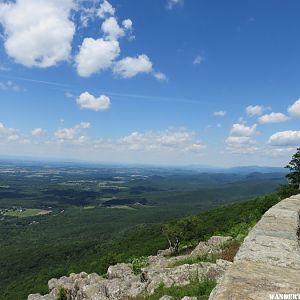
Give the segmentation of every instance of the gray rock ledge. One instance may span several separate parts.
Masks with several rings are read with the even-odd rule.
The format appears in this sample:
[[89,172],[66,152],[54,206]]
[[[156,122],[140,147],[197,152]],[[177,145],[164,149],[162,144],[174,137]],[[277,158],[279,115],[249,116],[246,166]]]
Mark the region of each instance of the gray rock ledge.
[[270,294],[289,294],[296,293],[300,294],[300,257],[299,232],[300,194],[283,200],[268,210],[250,232],[245,239],[234,260],[234,263],[229,267],[216,287],[211,294],[209,300],[245,300],[249,299],[258,300],[263,300],[270,299]]

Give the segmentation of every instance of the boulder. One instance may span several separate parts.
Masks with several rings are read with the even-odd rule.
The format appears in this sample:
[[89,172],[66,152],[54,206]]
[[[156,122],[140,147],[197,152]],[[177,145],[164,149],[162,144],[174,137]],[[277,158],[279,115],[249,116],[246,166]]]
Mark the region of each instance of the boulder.
[[[131,264],[121,263],[109,267],[107,271],[107,279],[95,273],[89,274],[82,272],[78,274],[73,273],[68,277],[64,276],[58,279],[52,279],[48,281],[49,294],[44,296],[38,294],[30,295],[28,300],[56,300],[60,289],[63,288],[66,292],[67,300],[120,300],[136,298],[141,295],[152,294],[162,284],[166,287],[188,285],[193,279],[201,280],[208,277],[218,280],[232,263],[220,259],[215,263],[203,262],[192,264],[175,265],[177,261],[183,260],[187,259],[217,250],[228,238],[214,237],[207,242],[200,242],[193,252],[194,253],[181,256],[167,257],[170,253],[170,249],[159,251],[159,255],[155,256],[149,256],[147,266],[142,269],[142,273],[138,275],[134,275]],[[163,300],[169,300],[174,299],[167,295],[161,298]],[[190,299],[194,298],[185,298],[185,300]]]
[[158,250],[157,255],[158,256],[171,256],[173,254],[173,250],[170,248],[162,250]]
[[201,241],[191,253],[190,255],[193,256],[201,256],[207,254],[211,248],[210,248],[206,242]]
[[208,254],[213,254],[220,253],[221,251],[222,246],[228,241],[232,240],[232,237],[230,236],[212,236],[207,242],[201,241],[199,243],[196,247],[191,253],[190,255],[193,256],[202,256]]
[[112,279],[116,278],[123,279],[127,279],[130,277],[134,276],[134,274],[132,268],[130,264],[120,263],[109,267],[107,273],[107,275],[108,279]]
[[32,294],[28,296],[28,300],[56,300],[56,297],[51,297],[53,296],[47,295],[43,296],[39,294]]
[[207,242],[208,246],[213,247],[221,247],[228,241],[232,240],[232,237],[230,236],[212,236]]

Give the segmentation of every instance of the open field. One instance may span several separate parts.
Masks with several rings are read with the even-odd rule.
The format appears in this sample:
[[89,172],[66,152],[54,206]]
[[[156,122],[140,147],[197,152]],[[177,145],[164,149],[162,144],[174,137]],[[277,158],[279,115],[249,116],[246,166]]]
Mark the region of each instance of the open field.
[[38,209],[34,209],[26,208],[28,209],[20,210],[15,210],[9,211],[4,214],[4,216],[8,216],[22,218],[38,216],[46,215],[51,213],[52,212],[48,210]]

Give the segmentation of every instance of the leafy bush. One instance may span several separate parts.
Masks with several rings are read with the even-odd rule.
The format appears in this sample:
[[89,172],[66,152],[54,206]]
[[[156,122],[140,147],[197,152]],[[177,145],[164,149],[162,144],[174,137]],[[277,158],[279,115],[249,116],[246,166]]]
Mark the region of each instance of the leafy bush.
[[163,225],[164,228],[170,228],[168,238],[173,237],[180,237],[181,241],[181,244],[187,244],[191,241],[207,240],[209,238],[213,235],[231,235],[235,237],[242,235],[245,236],[253,225],[260,220],[261,216],[271,207],[280,201],[280,199],[276,193],[262,197],[258,197],[254,200],[249,201],[242,203],[231,204],[218,208],[209,210],[199,214],[185,217],[178,220],[175,220]]
[[299,190],[297,185],[293,184],[288,184],[284,185],[281,185],[277,190],[277,192],[280,198],[282,199],[287,198],[291,196],[299,193]]
[[141,273],[142,272],[142,268],[146,267],[148,265],[148,261],[147,257],[143,256],[139,257],[133,257],[129,259],[129,261],[132,265],[132,269],[135,275],[137,275]]
[[174,267],[179,266],[185,264],[194,264],[202,262],[208,262],[215,263],[217,259],[223,259],[232,262],[236,254],[240,247],[241,243],[241,242],[237,240],[234,240],[227,242],[223,245],[222,250],[220,253],[214,253],[216,254],[209,253],[205,253],[207,254],[197,256],[184,258],[177,261],[168,267]]

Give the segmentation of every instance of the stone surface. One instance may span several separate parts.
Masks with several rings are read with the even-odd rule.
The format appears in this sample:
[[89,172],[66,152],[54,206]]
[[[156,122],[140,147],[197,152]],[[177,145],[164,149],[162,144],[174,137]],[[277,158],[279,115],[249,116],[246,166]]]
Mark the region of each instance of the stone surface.
[[173,300],[174,298],[170,296],[165,295],[165,296],[162,297],[158,300]]
[[217,247],[221,247],[227,242],[233,239],[232,238],[231,236],[212,236],[207,242],[208,245],[211,246]]
[[39,294],[31,294],[30,296],[29,294],[28,300],[56,300],[56,297],[55,297],[48,295],[42,296]]
[[220,282],[210,295],[210,300],[244,299],[262,300],[265,299],[270,299],[270,294],[291,293],[300,293],[300,260],[299,229],[300,195],[297,195],[280,202],[268,210],[261,219],[254,227],[244,241],[237,254],[231,267],[228,268]]
[[[151,294],[163,283],[166,287],[177,286],[184,286],[188,284],[196,278],[200,280],[207,277],[218,280],[221,278],[225,271],[232,263],[224,260],[217,260],[217,263],[202,262],[191,264],[174,265],[176,262],[197,256],[198,253],[205,249],[206,253],[211,253],[220,250],[220,246],[229,238],[217,237],[213,237],[207,242],[200,242],[197,248],[198,250],[192,254],[174,257],[169,257],[165,255],[166,252],[160,251],[158,256],[148,256],[148,265],[142,269],[142,274],[136,275],[133,273],[131,264],[120,263],[109,267],[107,271],[106,278],[104,278],[95,273],[89,274],[83,272],[79,274],[72,273],[69,277],[64,276],[58,279],[52,279],[48,281],[49,294],[44,296],[37,294],[28,296],[29,300],[56,300],[60,289],[64,289],[69,300],[121,300],[133,298],[143,294]],[[204,243],[205,247],[201,247]]]
[[131,265],[129,264],[121,263],[109,267],[107,271],[107,275],[108,279],[111,279],[118,278],[122,279],[134,276]]
[[300,274],[298,270],[269,265],[261,262],[239,261],[238,263],[234,263],[231,268],[227,271],[219,284],[213,291],[209,299],[227,300],[230,299],[234,300],[243,299],[263,300],[270,299],[269,294],[280,293],[299,293],[300,289]]
[[230,236],[213,236],[206,242],[201,241],[197,246],[191,253],[190,255],[193,256],[202,256],[209,253],[216,253],[220,252],[223,245],[228,241],[232,240],[232,237]]

